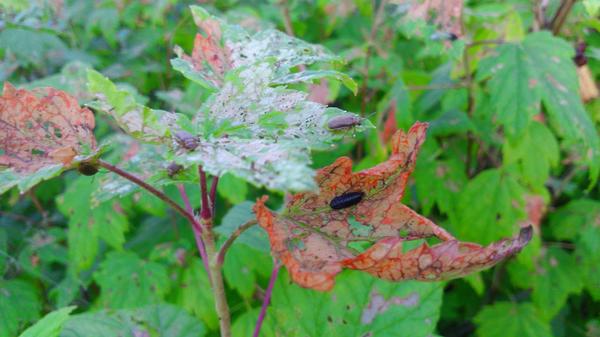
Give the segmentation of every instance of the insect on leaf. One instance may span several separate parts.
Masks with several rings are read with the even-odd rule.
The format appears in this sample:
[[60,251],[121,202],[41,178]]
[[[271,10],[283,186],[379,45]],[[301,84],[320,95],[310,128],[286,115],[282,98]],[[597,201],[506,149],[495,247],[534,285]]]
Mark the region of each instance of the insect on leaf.
[[[344,268],[362,270],[380,278],[395,281],[411,279],[429,281],[453,278],[490,267],[506,257],[519,251],[531,239],[531,227],[524,229],[514,238],[504,239],[485,247],[473,243],[459,242],[445,230],[401,203],[408,178],[414,168],[418,151],[425,139],[427,123],[415,123],[408,133],[398,131],[392,139],[393,153],[386,162],[369,169],[352,174],[352,163],[349,158],[341,157],[332,164],[318,171],[316,177],[319,193],[306,192],[293,195],[282,213],[274,213],[265,206],[266,196],[259,200],[254,207],[259,223],[269,234],[273,254],[285,264],[293,280],[301,286],[318,290],[330,290],[333,286],[335,277]],[[415,249],[405,252],[402,247],[405,241],[435,236],[444,242],[431,246],[425,243]],[[341,207],[332,208],[330,203],[335,199],[339,206],[339,196],[352,195],[358,192],[365,193],[359,201],[354,197]],[[373,244],[363,252],[356,249],[357,242],[367,242]]]
[[90,110],[80,107],[76,99],[62,91],[48,87],[34,89],[30,91],[23,89],[17,89],[9,83],[5,83],[3,93],[0,97],[0,163],[0,194],[13,186],[18,185],[22,193],[42,180],[48,179],[59,174],[66,169],[73,168],[76,164],[93,156],[96,151],[96,141],[92,131],[95,125],[94,116]]

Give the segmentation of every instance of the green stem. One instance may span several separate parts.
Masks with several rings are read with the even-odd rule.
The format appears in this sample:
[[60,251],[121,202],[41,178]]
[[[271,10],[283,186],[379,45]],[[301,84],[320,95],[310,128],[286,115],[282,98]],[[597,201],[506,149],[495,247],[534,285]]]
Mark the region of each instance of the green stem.
[[215,302],[215,306],[219,320],[220,330],[221,337],[231,337],[231,327],[230,314],[226,296],[221,267],[222,265],[219,261],[212,229],[212,224],[208,224],[203,221],[204,227],[206,229],[203,233],[203,237],[209,262],[210,274]]

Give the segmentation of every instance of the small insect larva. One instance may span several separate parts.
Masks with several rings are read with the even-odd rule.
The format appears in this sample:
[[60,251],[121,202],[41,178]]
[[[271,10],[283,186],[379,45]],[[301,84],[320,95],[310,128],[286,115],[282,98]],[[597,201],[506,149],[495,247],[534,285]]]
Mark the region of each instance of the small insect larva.
[[82,174],[87,176],[91,176],[95,175],[98,171],[98,167],[95,165],[91,163],[87,162],[81,162],[77,168],[78,172]]
[[185,131],[179,131],[174,134],[174,138],[175,140],[179,145],[187,150],[194,150],[199,144],[198,138],[191,134]]
[[365,194],[364,192],[350,192],[334,197],[330,202],[330,207],[337,210],[347,208],[357,204],[362,200]]
[[339,130],[346,129],[357,126],[362,124],[362,118],[351,114],[343,115],[334,117],[328,121],[328,128],[332,130]]

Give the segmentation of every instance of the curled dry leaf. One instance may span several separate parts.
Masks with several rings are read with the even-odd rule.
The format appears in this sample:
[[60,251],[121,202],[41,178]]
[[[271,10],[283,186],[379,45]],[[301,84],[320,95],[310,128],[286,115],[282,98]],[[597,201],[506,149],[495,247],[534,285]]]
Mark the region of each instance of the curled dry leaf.
[[[459,242],[445,230],[401,203],[401,199],[409,177],[414,168],[418,151],[424,141],[427,127],[427,123],[415,123],[408,133],[397,131],[392,140],[392,154],[387,161],[369,169],[353,173],[351,160],[346,157],[339,158],[333,164],[318,171],[316,181],[319,187],[319,193],[306,192],[293,195],[287,203],[285,211],[279,214],[271,211],[265,206],[266,197],[258,200],[254,208],[259,223],[269,234],[273,254],[285,264],[295,282],[302,286],[319,290],[328,290],[333,287],[335,276],[344,268],[362,270],[381,278],[396,281],[412,279],[432,281],[453,278],[490,267],[502,259],[519,251],[531,239],[531,227],[523,229],[517,237],[502,240],[485,247],[472,243]],[[360,201],[345,208],[333,209],[330,205],[331,200],[342,195],[358,192],[365,193]],[[426,243],[415,249],[403,252],[404,241],[437,236],[442,242],[431,247]],[[374,244],[362,253],[353,248],[359,242]]]
[[[0,192],[20,182],[17,180],[29,176],[27,186],[31,185],[38,181],[59,173],[63,169],[72,167],[77,155],[91,154],[96,147],[96,143],[93,132],[95,122],[92,112],[79,106],[77,99],[59,90],[47,87],[31,90],[17,89],[9,83],[5,83],[2,96],[0,96],[0,160],[0,172],[4,167],[13,172],[12,183],[1,182]],[[31,178],[37,172],[41,172],[42,176]]]

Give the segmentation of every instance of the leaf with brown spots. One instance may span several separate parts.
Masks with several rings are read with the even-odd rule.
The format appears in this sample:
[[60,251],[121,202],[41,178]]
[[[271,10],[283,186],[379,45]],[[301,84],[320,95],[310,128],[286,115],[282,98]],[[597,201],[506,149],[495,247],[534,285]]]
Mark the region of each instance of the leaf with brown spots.
[[[335,277],[344,268],[363,270],[380,278],[396,281],[412,279],[419,280],[439,280],[453,278],[490,267],[502,259],[519,251],[531,239],[531,228],[524,229],[516,238],[502,240],[485,247],[472,243],[459,242],[445,230],[401,203],[407,181],[414,168],[419,149],[424,141],[427,127],[427,123],[415,123],[408,133],[397,131],[392,140],[392,154],[388,160],[372,168],[353,173],[351,159],[344,157],[340,158],[331,165],[319,170],[316,177],[319,193],[306,192],[293,195],[282,213],[274,213],[265,206],[266,196],[259,200],[254,207],[259,223],[269,234],[273,254],[286,265],[293,280],[301,286],[318,290],[328,290],[333,287]],[[426,244],[405,253],[402,248],[405,241],[436,236],[442,243],[432,246]],[[347,207],[332,209],[330,202],[351,194],[355,196],[362,192],[364,196]],[[357,249],[362,244],[372,244],[364,253]]]
[[89,159],[96,151],[96,143],[93,133],[95,122],[92,112],[85,108],[81,108],[75,98],[62,91],[48,87],[34,89],[30,91],[23,89],[17,89],[9,83],[4,83],[3,96],[0,96],[0,162],[0,194],[17,184],[21,191],[25,191],[40,181],[52,177],[84,160]]

